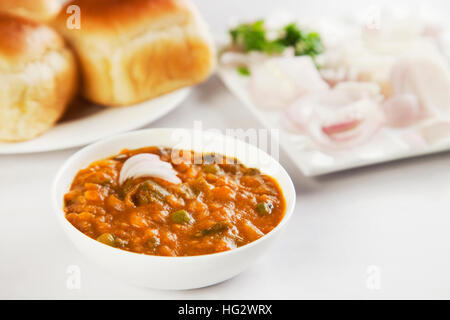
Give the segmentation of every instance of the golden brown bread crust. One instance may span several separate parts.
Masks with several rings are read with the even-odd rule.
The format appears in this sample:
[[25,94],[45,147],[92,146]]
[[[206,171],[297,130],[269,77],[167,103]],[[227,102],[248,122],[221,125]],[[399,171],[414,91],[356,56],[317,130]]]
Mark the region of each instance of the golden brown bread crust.
[[56,16],[59,12],[63,4],[68,1],[62,0],[0,0],[0,12],[7,13],[23,17],[33,20],[45,22],[50,20]]
[[42,133],[49,128],[60,118],[76,91],[77,83],[77,69],[75,59],[71,52],[65,45],[61,37],[49,27],[17,17],[0,14],[0,102],[0,141],[18,141],[30,139]]
[[[83,36],[98,36],[123,37],[121,36],[129,37],[129,33],[134,34],[138,34],[152,28],[165,27],[171,24],[186,22],[190,15],[190,9],[183,0],[83,0],[73,0],[66,4],[65,8],[72,5],[80,6],[81,14]],[[67,19],[67,15],[63,9],[59,17],[60,23]]]
[[66,24],[67,14],[61,14],[54,22],[55,27],[63,34],[75,50],[82,69],[83,94],[87,99],[106,106],[121,106],[133,104],[200,82],[209,76],[215,64],[215,54],[211,39],[201,18],[188,1],[179,0],[75,0],[66,5],[78,5],[81,10],[81,29],[67,29]]
[[11,71],[18,68],[22,68],[26,64],[38,59],[44,55],[48,50],[57,50],[65,45],[62,38],[51,29],[40,24],[20,17],[15,17],[5,14],[0,14],[0,71]]

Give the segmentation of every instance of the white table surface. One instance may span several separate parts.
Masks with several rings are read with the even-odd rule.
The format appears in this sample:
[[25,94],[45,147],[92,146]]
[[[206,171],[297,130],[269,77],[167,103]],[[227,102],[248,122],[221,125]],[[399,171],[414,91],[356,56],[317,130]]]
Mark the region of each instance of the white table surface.
[[[251,268],[237,277],[218,285],[191,291],[158,291],[130,286],[105,274],[77,251],[60,229],[50,204],[50,185],[57,170],[67,158],[78,149],[30,155],[0,156],[0,298],[7,299],[23,298],[30,299],[96,299],[101,298],[148,299],[224,299],[399,298],[450,298],[450,165],[450,153],[365,168],[314,179],[304,178],[282,152],[281,161],[293,179],[297,192],[297,207],[291,221],[272,249]],[[147,127],[192,127],[195,120],[202,120],[206,128],[260,128],[247,110],[227,91],[216,76],[197,87],[186,101],[175,111]],[[269,1],[225,1],[196,0],[215,33],[222,31],[229,16],[242,12],[245,17],[263,15],[277,4]],[[285,7],[318,13],[324,2],[286,1]],[[71,290],[66,286],[68,266],[79,266],[81,273],[81,288]],[[372,279],[379,279],[379,286],[370,285]]]

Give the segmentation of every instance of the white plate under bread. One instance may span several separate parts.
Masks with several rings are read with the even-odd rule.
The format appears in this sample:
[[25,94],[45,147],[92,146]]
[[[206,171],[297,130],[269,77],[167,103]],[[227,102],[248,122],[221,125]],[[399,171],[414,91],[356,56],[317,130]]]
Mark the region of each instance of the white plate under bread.
[[188,95],[191,90],[190,88],[185,88],[163,96],[148,101],[137,105],[124,108],[105,108],[84,102],[74,110],[69,110],[68,114],[54,127],[37,138],[27,141],[15,143],[0,143],[0,154],[18,154],[51,151],[71,148],[85,145],[103,138],[119,133],[139,128],[160,118],[178,106]]

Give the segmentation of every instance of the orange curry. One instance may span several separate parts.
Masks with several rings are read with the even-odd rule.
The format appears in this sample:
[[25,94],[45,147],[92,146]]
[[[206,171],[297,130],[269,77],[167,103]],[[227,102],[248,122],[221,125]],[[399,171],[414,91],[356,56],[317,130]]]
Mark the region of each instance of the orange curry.
[[[246,167],[235,159],[219,157],[213,154],[200,154],[189,151],[182,151],[184,161],[171,162],[173,149],[154,147],[149,147],[136,150],[124,150],[118,155],[93,163],[88,167],[78,172],[69,191],[64,198],[64,211],[68,221],[87,236],[114,247],[138,253],[162,256],[191,256],[215,253],[230,250],[247,244],[260,238],[276,227],[283,218],[285,211],[285,200],[278,184],[275,180],[256,169]],[[152,153],[158,155],[161,160],[171,163],[182,183],[174,184],[158,178],[135,178],[126,180],[123,185],[119,185],[120,171],[125,161],[130,157],[142,153]]]

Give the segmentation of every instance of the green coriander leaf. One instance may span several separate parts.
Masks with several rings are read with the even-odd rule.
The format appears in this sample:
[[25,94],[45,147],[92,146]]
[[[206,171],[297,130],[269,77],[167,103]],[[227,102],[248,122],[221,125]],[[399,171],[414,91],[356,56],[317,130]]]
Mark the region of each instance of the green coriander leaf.
[[247,24],[242,24],[229,31],[232,38],[233,44],[245,52],[254,51],[263,51],[266,43],[266,32],[264,26],[264,21],[260,20],[253,23]]
[[251,74],[249,69],[247,68],[249,67],[243,66],[239,66],[237,69],[237,71],[240,75],[245,76],[250,76],[250,74]]
[[308,55],[312,57],[313,57],[322,53],[323,53],[324,49],[320,36],[316,33],[313,32],[308,34],[307,35],[302,41],[297,42],[294,48],[295,48],[295,54],[298,55]]
[[281,38],[279,38],[279,42],[286,46],[294,46],[303,39],[302,33],[301,31],[295,23],[291,23],[284,27],[283,30]]
[[[266,30],[262,19],[252,23],[246,23],[239,25],[230,31],[232,42],[234,47],[243,52],[256,51],[260,51],[269,55],[280,54],[288,47],[294,48],[296,56],[303,55],[307,55],[312,57],[313,59],[324,51],[324,47],[319,34],[315,32],[306,33],[299,28],[297,24],[293,23],[288,24],[281,30],[278,38],[272,41],[267,40],[266,35]],[[238,71],[241,75],[248,75],[246,71],[242,70]]]
[[270,41],[272,42],[267,42],[265,43],[263,51],[268,54],[270,55],[273,54],[281,54],[286,48],[286,46],[281,43],[277,41]]

